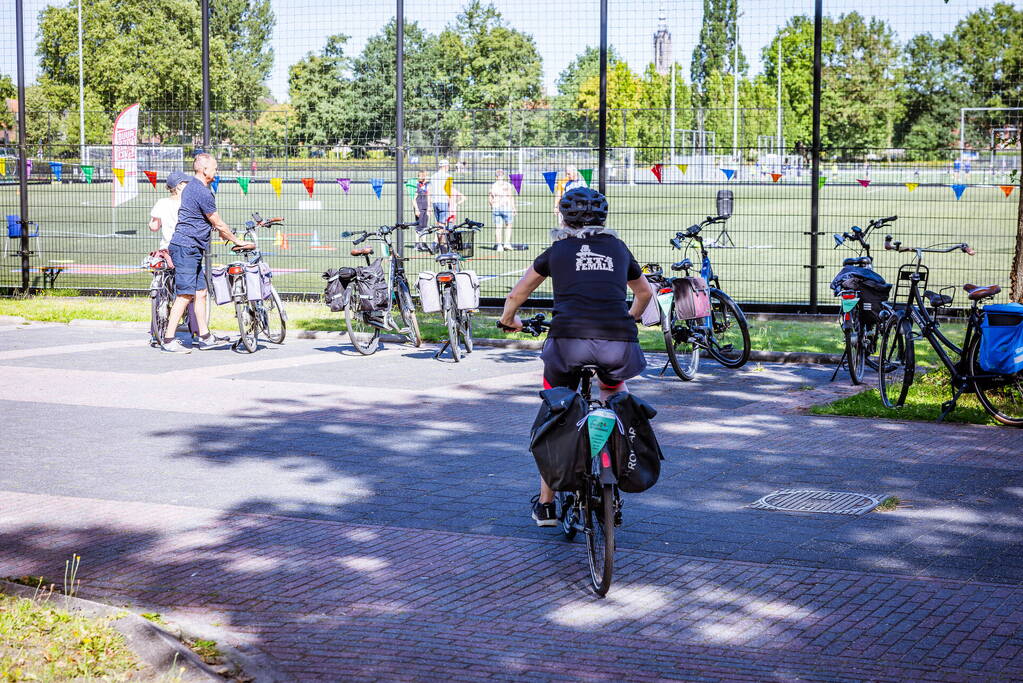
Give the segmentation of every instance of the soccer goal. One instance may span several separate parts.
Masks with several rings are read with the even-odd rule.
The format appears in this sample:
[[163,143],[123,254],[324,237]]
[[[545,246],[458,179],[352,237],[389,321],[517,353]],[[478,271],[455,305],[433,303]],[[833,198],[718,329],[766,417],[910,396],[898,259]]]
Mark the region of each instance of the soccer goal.
[[[172,171],[184,171],[184,148],[177,146],[148,146],[138,145],[137,150],[137,162],[139,171],[156,171],[159,177],[163,178]],[[112,145],[86,146],[85,151],[85,157],[82,164],[92,166],[96,175],[100,178],[111,178],[112,156]]]
[[[475,174],[490,170],[503,169],[510,173],[522,174],[525,183],[546,183],[542,174],[554,171],[561,173],[571,166],[577,169],[592,169],[595,184],[599,165],[599,151],[592,147],[521,147],[515,148],[462,149],[458,154],[458,164]],[[608,148],[606,158],[608,181],[618,183],[635,183],[635,148]]]

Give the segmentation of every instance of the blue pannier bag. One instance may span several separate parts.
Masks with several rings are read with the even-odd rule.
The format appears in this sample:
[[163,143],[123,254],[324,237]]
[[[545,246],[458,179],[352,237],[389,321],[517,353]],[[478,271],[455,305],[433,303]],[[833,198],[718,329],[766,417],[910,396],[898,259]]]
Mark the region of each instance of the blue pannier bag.
[[1012,303],[987,305],[984,309],[981,327],[982,333],[978,359],[981,369],[987,372],[1009,375],[1023,371],[1023,304]]

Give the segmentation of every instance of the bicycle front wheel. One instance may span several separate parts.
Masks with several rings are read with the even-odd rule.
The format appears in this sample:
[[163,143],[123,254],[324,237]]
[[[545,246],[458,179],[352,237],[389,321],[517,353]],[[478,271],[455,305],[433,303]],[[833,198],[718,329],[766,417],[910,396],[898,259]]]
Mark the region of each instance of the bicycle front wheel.
[[369,323],[367,318],[369,314],[363,312],[361,308],[361,302],[356,284],[352,283],[348,286],[347,299],[347,304],[345,308],[345,316],[347,332],[350,340],[358,353],[365,355],[371,355],[377,351],[379,344],[380,328]]
[[974,378],[974,390],[982,406],[997,421],[1008,426],[1023,427],[1023,372],[1018,372],[1012,375],[1000,375],[987,372],[981,368],[979,363],[980,337],[972,344],[968,353],[970,373]]
[[845,349],[850,377],[852,385],[861,385],[865,367],[864,338],[864,331],[858,313],[858,309],[854,308],[850,313],[850,319],[844,329],[845,337]]
[[401,277],[395,279],[395,285],[399,314],[402,321],[402,326],[408,343],[415,347],[420,347],[422,343],[422,338],[413,300],[407,282]]
[[588,559],[592,586],[599,596],[605,596],[611,584],[615,548],[614,531],[613,490],[611,484],[602,484],[596,481],[590,484],[591,490],[585,501],[584,509]]
[[675,316],[674,304],[667,315],[662,315],[662,329],[666,351],[668,355],[669,362],[677,376],[684,381],[690,381],[694,379],[697,373],[700,356],[700,347],[696,342],[698,332],[697,321],[689,320],[678,320]]
[[879,386],[882,401],[885,407],[892,409],[900,407],[904,404],[909,388],[913,381],[915,370],[915,359],[911,328],[911,323],[902,313],[888,318],[881,333],[881,341],[878,360]]
[[254,305],[247,301],[235,303],[236,318],[238,322],[240,336],[239,341],[249,354],[257,351],[257,339],[258,319]]
[[466,353],[470,353],[474,350],[472,332],[471,310],[459,311],[459,333],[463,341],[465,347]]
[[458,342],[459,330],[458,318],[452,289],[448,287],[443,290],[442,304],[444,313],[445,323],[447,328],[449,347],[455,362],[461,361],[461,349]]
[[271,296],[261,302],[262,316],[262,326],[269,341],[276,344],[283,344],[286,334],[286,325],[283,304],[276,290],[271,290]]
[[161,281],[152,292],[151,311],[151,333],[153,337],[152,342],[154,346],[162,344],[166,336],[169,314],[172,305],[173,299],[169,294],[164,280]]
[[711,315],[711,327],[707,341],[708,351],[713,358],[726,367],[733,369],[741,367],[750,359],[750,337],[747,322],[743,313],[737,304],[727,294],[713,287],[710,291]]

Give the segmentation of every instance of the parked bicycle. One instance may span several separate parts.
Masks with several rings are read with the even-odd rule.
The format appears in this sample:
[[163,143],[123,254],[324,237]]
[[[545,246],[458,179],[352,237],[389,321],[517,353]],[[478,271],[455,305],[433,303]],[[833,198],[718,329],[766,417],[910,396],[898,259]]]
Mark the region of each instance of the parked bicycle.
[[[232,251],[241,256],[242,260],[232,262],[223,269],[211,269],[211,278],[214,295],[218,304],[233,302],[240,335],[238,340],[231,346],[236,350],[242,347],[250,354],[258,349],[258,337],[262,333],[270,343],[281,344],[285,341],[287,315],[281,298],[271,282],[271,271],[258,247],[247,249],[237,245],[232,247]],[[268,229],[283,223],[283,218],[264,219],[257,213],[252,213],[252,220],[245,222],[244,241],[255,243],[255,234],[258,229]]]
[[418,286],[423,312],[441,311],[447,330],[447,339],[433,357],[438,359],[446,349],[450,349],[455,362],[459,362],[463,354],[458,340],[461,339],[465,354],[473,352],[472,312],[479,307],[479,281],[474,271],[462,270],[459,266],[463,256],[460,252],[472,244],[471,236],[482,228],[484,224],[471,220],[467,220],[456,226],[436,226],[423,231],[422,235],[436,233],[438,237],[437,247],[440,251],[435,257],[435,261],[443,270],[437,273],[427,272],[420,273]]
[[151,308],[150,347],[162,347],[162,340],[166,338],[167,326],[171,307],[176,297],[174,271],[167,257],[162,253],[158,251],[147,256],[142,265],[149,269],[152,276],[150,287]]
[[[341,268],[337,273],[343,287],[339,295],[342,299],[348,336],[356,350],[363,355],[371,355],[378,350],[381,330],[391,330],[400,333],[415,347],[421,346],[422,339],[404,264],[407,259],[394,253],[392,237],[395,230],[415,227],[417,223],[400,223],[381,227],[373,231],[343,232],[342,237],[356,236],[352,243],[356,246],[368,240],[380,243],[381,254],[374,262],[369,258],[374,255],[374,247],[351,248],[351,255],[364,257],[365,265],[357,269]],[[401,320],[400,324],[392,317],[395,308]]]
[[690,258],[671,264],[671,270],[682,273],[682,277],[666,277],[658,264],[648,264],[644,268],[649,280],[656,286],[662,327],[669,364],[681,379],[689,381],[696,377],[702,350],[706,350],[710,356],[727,368],[739,368],[747,362],[750,356],[750,339],[747,321],[739,306],[720,289],[720,280],[713,270],[708,250],[700,233],[706,226],[723,223],[728,220],[728,216],[711,217],[678,233],[669,241],[672,247],[684,253],[694,245],[698,246],[701,258],[699,277],[691,277],[691,271],[696,267]]
[[892,286],[878,273],[874,270],[868,237],[873,230],[894,223],[899,217],[891,216],[870,221],[866,229],[855,226],[841,234],[834,234],[835,248],[846,246],[858,251],[857,257],[844,258],[842,268],[830,284],[835,296],[840,297],[841,311],[839,322],[844,336],[844,353],[831,379],[835,379],[839,371],[844,367],[848,369],[852,384],[858,385],[862,383],[866,367],[876,370],[878,365],[871,357],[876,354],[878,331],[893,309],[887,302]]
[[[950,413],[963,393],[974,391],[985,410],[1000,423],[1012,426],[1023,426],[1023,306],[1017,304],[981,306],[981,302],[998,294],[1002,290],[997,284],[980,287],[970,284],[962,285],[971,303],[964,339],[961,346],[956,345],[941,332],[936,316],[938,310],[953,305],[955,287],[949,287],[937,292],[926,289],[929,271],[922,263],[924,253],[947,253],[959,250],[971,256],[976,252],[965,243],[924,247],[906,247],[888,235],[884,249],[914,253],[913,261],[900,267],[895,293],[896,311],[885,323],[882,331],[879,362],[879,388],[884,405],[890,409],[903,406],[916,371],[914,343],[925,337],[951,376],[952,395],[950,400],[943,403],[939,422]],[[904,290],[904,307],[897,303]],[[933,314],[928,312],[927,303],[932,307]]]

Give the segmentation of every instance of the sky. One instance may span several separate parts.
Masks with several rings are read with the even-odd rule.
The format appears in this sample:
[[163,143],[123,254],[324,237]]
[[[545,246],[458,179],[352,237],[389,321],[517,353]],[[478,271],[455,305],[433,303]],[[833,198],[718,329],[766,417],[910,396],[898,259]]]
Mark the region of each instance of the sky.
[[[277,21],[272,40],[276,60],[267,84],[277,101],[286,101],[288,67],[309,52],[321,50],[327,36],[340,32],[350,36],[349,49],[356,56],[370,37],[395,15],[395,2],[353,2],[346,0],[273,0]],[[508,25],[532,36],[544,63],[544,85],[548,93],[553,93],[558,75],[586,46],[596,46],[599,41],[599,0],[492,0]],[[704,0],[609,0],[609,41],[635,71],[641,72],[653,58],[653,37],[662,17],[672,35],[675,58],[686,76],[693,48],[698,41]],[[825,14],[835,16],[852,11],[886,20],[904,43],[915,34],[927,32],[939,35],[949,32],[961,18],[976,8],[993,6],[994,0],[853,0],[823,0]],[[813,0],[738,0],[740,45],[754,74],[760,71],[760,51],[791,16],[813,13]],[[406,22],[416,21],[422,28],[435,35],[453,22],[467,0],[404,0]],[[34,81],[39,65],[34,50],[38,11],[49,4],[64,5],[68,3],[25,0],[26,69],[29,82]],[[15,36],[0,45],[0,72],[15,74]],[[0,9],[0,25],[14,27],[14,2],[5,2]]]

